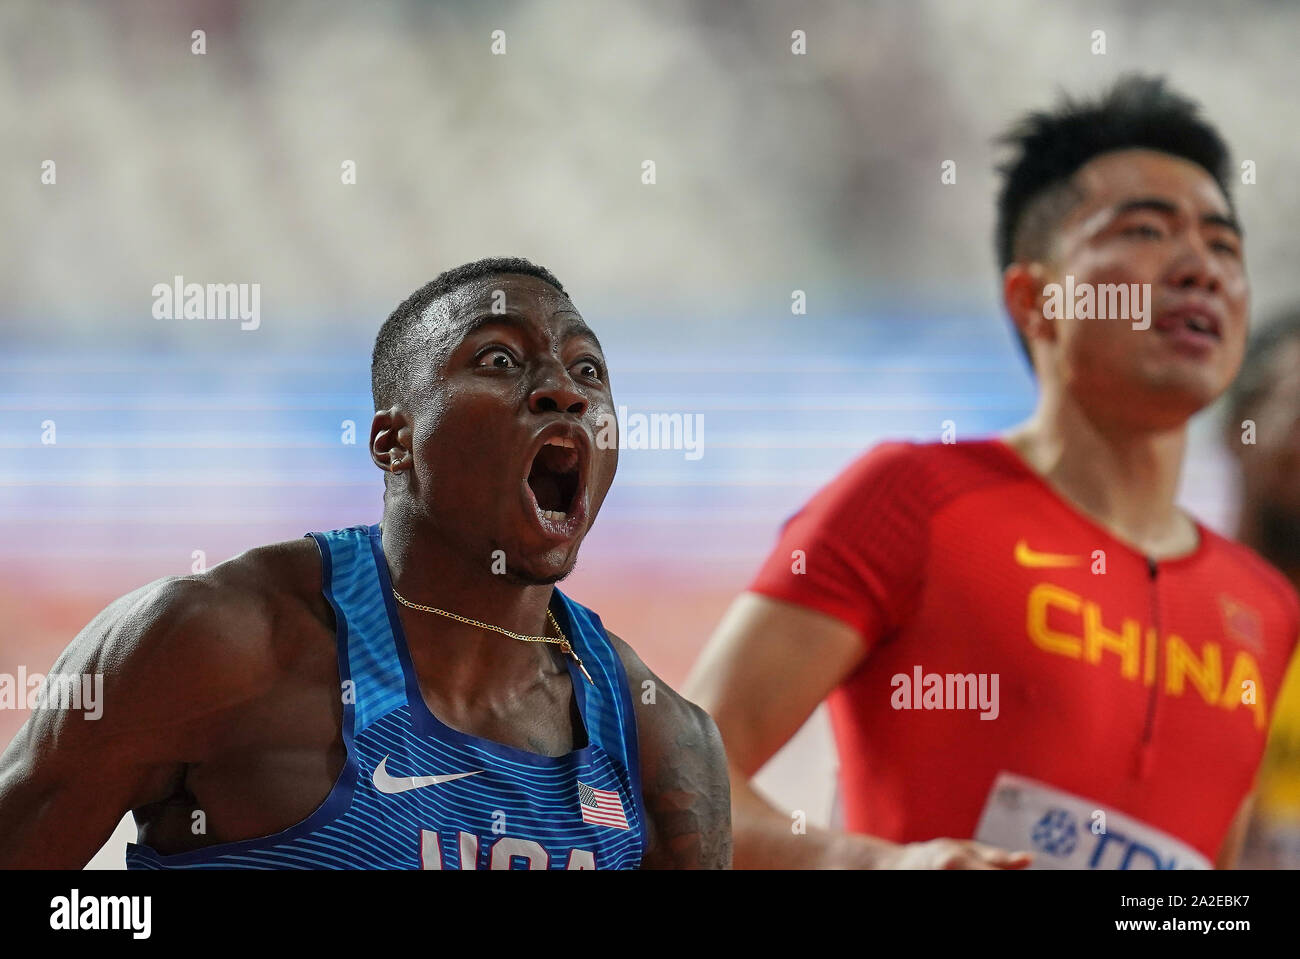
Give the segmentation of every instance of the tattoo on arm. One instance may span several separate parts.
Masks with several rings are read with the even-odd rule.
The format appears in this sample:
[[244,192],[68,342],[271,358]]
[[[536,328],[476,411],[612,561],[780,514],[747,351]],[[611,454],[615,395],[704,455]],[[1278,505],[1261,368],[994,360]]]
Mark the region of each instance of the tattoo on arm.
[[688,706],[688,714],[676,726],[672,749],[660,752],[651,783],[646,784],[644,800],[651,827],[651,844],[643,863],[644,868],[731,868],[731,846],[730,794],[727,767],[720,737],[711,719],[702,713],[695,714]]

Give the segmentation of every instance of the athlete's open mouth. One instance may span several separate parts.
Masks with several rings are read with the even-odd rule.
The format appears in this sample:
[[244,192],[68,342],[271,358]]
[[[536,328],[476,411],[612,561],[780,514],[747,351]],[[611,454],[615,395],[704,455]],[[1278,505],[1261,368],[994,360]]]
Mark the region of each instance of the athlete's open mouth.
[[552,437],[547,440],[535,456],[527,480],[538,506],[548,518],[564,519],[570,511],[579,486],[579,458],[575,441],[562,437]]
[[590,459],[589,444],[581,429],[559,424],[543,431],[529,467],[525,482],[526,495],[544,531],[559,536],[570,536],[577,532],[585,516],[585,478],[587,465]]

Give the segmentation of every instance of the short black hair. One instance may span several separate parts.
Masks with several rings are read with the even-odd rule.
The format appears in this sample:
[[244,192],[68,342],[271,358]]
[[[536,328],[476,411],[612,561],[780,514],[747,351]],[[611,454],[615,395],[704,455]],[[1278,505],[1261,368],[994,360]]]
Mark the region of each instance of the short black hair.
[[1228,392],[1228,419],[1225,425],[1230,436],[1240,430],[1242,421],[1255,412],[1259,404],[1276,385],[1278,371],[1270,361],[1274,352],[1292,340],[1300,341],[1300,304],[1278,315],[1262,327],[1249,344],[1241,367]]
[[374,346],[371,369],[372,397],[377,411],[392,402],[406,376],[408,359],[414,347],[410,337],[434,302],[464,285],[487,276],[510,274],[522,274],[539,278],[564,295],[568,295],[561,283],[549,270],[526,259],[517,257],[491,257],[463,264],[440,274],[413,293],[397,306],[380,328]]
[[[1024,116],[996,141],[1015,150],[1012,159],[998,168],[1003,180],[997,201],[996,250],[1000,272],[1014,262],[1043,257],[1049,248],[1052,233],[1064,215],[1081,199],[1071,180],[1080,168],[1100,154],[1127,149],[1148,149],[1176,156],[1198,164],[1214,178],[1231,207],[1228,147],[1216,128],[1202,118],[1198,104],[1166,87],[1165,78],[1126,73],[1095,100],[1078,100],[1063,94],[1052,112],[1036,111]],[[1028,343],[1020,336],[1022,347],[1028,357]]]

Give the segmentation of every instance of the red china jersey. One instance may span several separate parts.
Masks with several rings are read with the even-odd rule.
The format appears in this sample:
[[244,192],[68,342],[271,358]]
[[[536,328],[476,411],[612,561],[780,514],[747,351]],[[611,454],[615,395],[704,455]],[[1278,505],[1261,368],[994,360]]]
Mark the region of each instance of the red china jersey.
[[999,773],[1036,781],[1154,827],[1214,861],[1240,803],[1253,787],[1273,706],[1300,627],[1300,603],[1288,582],[1253,552],[1200,526],[1198,549],[1184,557],[1154,563],[1069,505],[1000,440],[954,444],[885,443],[858,459],[790,520],[750,590],[836,617],[861,634],[868,652],[860,667],[831,694],[829,705],[839,753],[846,828],[900,842],[975,835]]

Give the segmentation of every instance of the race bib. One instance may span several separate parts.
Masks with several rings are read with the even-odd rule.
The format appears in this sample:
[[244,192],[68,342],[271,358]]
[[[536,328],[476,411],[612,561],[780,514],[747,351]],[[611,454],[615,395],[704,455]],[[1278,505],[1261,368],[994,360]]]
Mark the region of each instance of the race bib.
[[998,775],[986,801],[974,839],[1010,851],[1029,851],[1035,854],[1031,869],[1211,869],[1213,865],[1194,848],[1143,822],[1099,804],[1029,778],[1003,772]]

